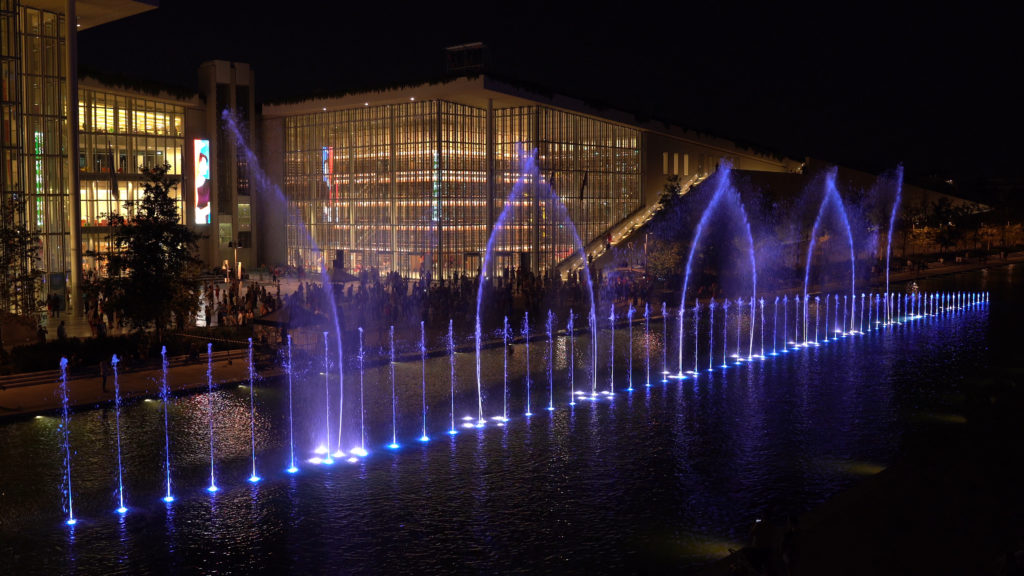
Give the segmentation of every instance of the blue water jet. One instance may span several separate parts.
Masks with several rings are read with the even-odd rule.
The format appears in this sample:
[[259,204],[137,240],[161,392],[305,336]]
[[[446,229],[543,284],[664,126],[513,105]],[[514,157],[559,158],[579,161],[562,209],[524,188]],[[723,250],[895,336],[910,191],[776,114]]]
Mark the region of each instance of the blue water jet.
[[[693,260],[712,215],[727,201],[738,212],[742,225],[742,229],[746,234],[751,271],[751,298],[756,300],[757,292],[757,270],[754,243],[749,222],[739,194],[730,183],[731,166],[726,162],[716,172],[713,180],[714,192],[710,201],[703,213],[696,229],[694,238],[691,244],[684,271],[684,280],[682,288],[680,310],[684,310],[689,283]],[[682,372],[683,354],[683,322],[681,316],[679,331],[679,357],[680,373]],[[753,339],[751,331],[751,347]]]
[[126,513],[127,509],[124,504],[123,471],[121,447],[121,438],[119,421],[120,407],[121,403],[119,385],[119,372],[118,368],[119,360],[116,354],[112,356],[111,364],[113,373],[115,393],[115,413],[117,448],[117,471],[119,506],[116,511],[122,514]]
[[630,302],[627,311],[629,343],[628,351],[627,380],[628,386],[627,391],[633,391],[632,377],[633,343],[633,318],[635,311],[633,304]]
[[250,395],[251,433],[252,461],[252,473],[249,479],[250,483],[255,483],[259,482],[260,478],[257,473],[256,468],[255,424],[254,386],[255,382],[255,374],[253,356],[253,345],[252,338],[248,338],[248,379]]
[[420,326],[421,330],[420,348],[421,356],[421,378],[422,400],[422,434],[419,440],[426,443],[430,439],[427,434],[426,430],[427,422],[426,383],[425,374],[426,354],[427,350],[425,339],[425,322],[421,320]]
[[645,387],[649,388],[651,384],[650,379],[650,343],[649,320],[649,303],[645,301],[644,308],[644,336],[645,358]]
[[62,357],[59,364],[60,370],[60,387],[62,410],[61,424],[63,461],[64,467],[63,486],[67,499],[67,507],[68,517],[65,523],[70,526],[74,526],[77,522],[74,516],[71,477],[70,425],[69,410],[69,402],[67,382],[67,358]]
[[712,297],[709,304],[710,315],[709,326],[709,343],[708,372],[713,371],[714,353],[714,315],[716,304],[714,297]]
[[903,165],[897,167],[896,172],[896,191],[895,196],[890,214],[888,231],[887,232],[886,269],[886,280],[885,291],[889,294],[889,286],[891,247],[892,237],[895,226],[898,209],[901,201],[901,197],[903,180]]
[[449,358],[450,378],[451,399],[450,416],[450,428],[448,432],[451,435],[456,435],[458,432],[455,423],[455,391],[456,377],[455,354],[455,349],[453,327],[453,321],[450,317],[449,321],[447,341],[447,349]]
[[527,310],[524,314],[523,326],[521,331],[524,339],[525,353],[525,373],[526,403],[525,416],[532,416],[531,403],[531,375],[530,352],[530,338],[529,313]]
[[555,318],[553,312],[549,309],[547,312],[546,325],[548,349],[547,368],[547,372],[549,384],[549,404],[547,408],[550,411],[555,410],[554,399],[554,368],[553,327]]
[[613,395],[615,391],[614,382],[615,356],[615,340],[614,336],[615,324],[615,313],[614,302],[610,306],[609,324],[610,326],[609,334],[610,346],[610,356],[609,360],[610,364],[609,379],[609,392]]
[[575,340],[574,335],[574,311],[570,308],[567,329],[569,334],[570,352],[568,367],[570,387],[570,406],[575,406],[575,388],[574,373],[575,363],[574,344]]
[[813,255],[822,221],[827,208],[832,207],[841,216],[842,230],[845,231],[849,246],[850,260],[851,290],[849,294],[855,294],[856,275],[855,271],[856,261],[853,237],[846,211],[842,200],[835,185],[836,169],[831,169],[826,176],[825,187],[825,193],[812,229],[807,254],[805,268],[804,301],[805,316],[804,320],[806,340],[806,327],[807,323],[806,310],[808,306],[807,298],[810,279],[810,272]]
[[208,357],[207,368],[207,378],[208,386],[207,401],[209,428],[210,450],[210,484],[206,491],[214,494],[218,489],[215,480],[215,446],[214,423],[214,395],[212,341],[207,344],[207,353]]
[[165,435],[165,464],[166,486],[166,493],[163,499],[167,504],[174,500],[171,490],[171,474],[169,444],[169,418],[168,414],[169,410],[170,390],[168,382],[168,370],[169,366],[166,353],[166,346],[161,346],[161,357],[162,375],[160,393],[161,400],[163,404]]
[[668,378],[666,378],[669,373],[667,363],[667,358],[668,338],[667,334],[669,319],[669,315],[668,317],[666,302],[662,300],[662,305],[663,337],[662,353],[663,359],[662,382],[666,382]]
[[292,474],[298,472],[295,461],[294,432],[293,390],[293,372],[292,349],[292,336],[288,333],[286,346],[287,359],[286,370],[288,385],[289,426],[289,445],[290,455],[289,466],[286,471]]
[[362,325],[358,329],[358,353],[357,360],[358,360],[360,400],[360,444],[358,448],[350,451],[358,456],[364,457],[368,454],[365,448],[365,419],[364,396],[364,367],[365,355],[363,342],[364,332]]
[[390,349],[390,360],[389,364],[392,388],[392,400],[393,434],[392,443],[388,444],[388,448],[395,449],[399,448],[397,441],[397,398],[396,389],[395,366],[394,325],[391,324],[389,333]]
[[543,213],[564,223],[572,237],[574,249],[573,258],[578,258],[582,269],[582,276],[586,285],[586,294],[590,301],[591,355],[591,386],[593,394],[597,395],[598,330],[595,299],[592,282],[584,246],[564,204],[549,183],[542,182],[536,150],[528,154],[524,148],[520,147],[518,154],[520,176],[506,199],[501,213],[495,223],[486,246],[478,285],[475,330],[476,374],[478,398],[478,425],[484,425],[481,368],[481,346],[482,342],[481,313],[484,290],[487,283],[484,278],[490,274],[491,263],[495,241],[506,226],[506,220],[513,217],[516,206],[528,200],[526,196],[528,192],[532,193],[535,206],[539,206],[542,200],[546,201],[546,209]]

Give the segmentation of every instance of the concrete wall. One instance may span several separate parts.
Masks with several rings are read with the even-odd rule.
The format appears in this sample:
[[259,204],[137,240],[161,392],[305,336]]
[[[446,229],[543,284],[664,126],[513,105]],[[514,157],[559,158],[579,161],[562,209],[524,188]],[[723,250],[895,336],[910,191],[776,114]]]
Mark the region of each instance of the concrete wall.
[[265,181],[255,180],[253,193],[254,201],[255,224],[261,235],[258,255],[259,261],[271,266],[282,265],[287,262],[287,204],[284,198],[285,143],[284,118],[280,117],[269,118],[264,117],[260,124],[260,156],[266,177]]

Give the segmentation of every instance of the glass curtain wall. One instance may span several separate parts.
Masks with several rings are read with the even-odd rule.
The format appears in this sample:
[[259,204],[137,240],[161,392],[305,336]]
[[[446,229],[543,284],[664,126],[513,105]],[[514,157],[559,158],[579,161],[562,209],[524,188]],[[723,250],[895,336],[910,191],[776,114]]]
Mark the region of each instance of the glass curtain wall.
[[46,273],[44,291],[63,293],[67,281],[69,242],[68,200],[65,169],[66,161],[67,116],[64,98],[66,75],[64,53],[64,28],[63,15],[21,6],[20,50],[22,66],[20,82],[23,96],[21,102],[24,126],[23,145],[28,224],[41,233],[40,266]]
[[465,271],[468,253],[479,252],[485,234],[486,180],[484,169],[485,124],[483,111],[444,101],[426,101],[297,116],[286,119],[286,193],[289,200],[288,244],[290,265],[319,271],[343,251],[345,268],[352,273],[375,268],[382,272],[396,271],[404,276],[418,278],[429,272],[434,277],[448,277]]
[[[184,149],[184,107],[155,100],[82,88],[79,92],[79,162],[84,262],[85,274],[97,272],[95,258],[88,255],[89,251],[103,253],[108,250],[108,214],[129,215],[124,202],[142,200],[144,190],[142,170],[166,163],[170,166],[168,173],[181,178]],[[171,193],[177,204],[180,221],[184,222],[185,207],[180,183]]]
[[[286,147],[285,189],[289,204],[288,236],[289,264],[318,272],[343,252],[345,268],[352,273],[371,268],[417,278],[429,271],[434,279],[479,273],[488,233],[486,109],[437,100],[298,115],[285,119]],[[584,243],[599,239],[610,227],[641,207],[640,131],[578,115],[541,107],[521,107],[495,110],[494,219],[498,218],[520,175],[517,157],[520,144],[539,149],[542,178],[553,182]],[[497,268],[527,267],[540,272],[563,262],[575,252],[575,241],[567,223],[551,216],[553,208],[544,197],[536,203],[530,181],[524,194],[512,208],[492,259]]]
[[[555,109],[536,106],[496,110],[496,205],[503,205],[520,177],[517,150],[524,143],[530,153],[536,148],[542,180],[549,184],[565,206],[565,213],[572,222],[584,245],[597,241],[612,227],[642,206],[641,173],[641,136],[638,130]],[[539,271],[562,263],[575,252],[575,240],[567,223],[558,218],[561,212],[549,204],[544,193],[534,204],[533,183],[527,178],[522,202],[512,208],[515,225],[507,226],[497,257],[510,266],[522,266],[531,260]]]

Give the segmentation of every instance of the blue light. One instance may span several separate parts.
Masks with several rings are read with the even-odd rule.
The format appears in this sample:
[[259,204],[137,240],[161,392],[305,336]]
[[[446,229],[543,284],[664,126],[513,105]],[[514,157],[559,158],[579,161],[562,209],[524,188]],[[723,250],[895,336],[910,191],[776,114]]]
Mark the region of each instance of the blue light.
[[387,445],[387,448],[394,450],[399,448],[400,447],[398,444],[393,442],[393,443]]
[[115,510],[120,514],[125,514],[128,510],[126,507],[122,506]]
[[428,436],[424,435],[419,438],[420,443],[421,442],[429,442],[430,438]]
[[248,478],[249,482],[254,484],[259,482],[262,479],[258,476],[254,475]]
[[367,457],[368,453],[365,448],[360,446],[361,447],[355,447],[350,450],[350,453],[358,457]]
[[211,493],[211,494],[217,492],[219,489],[216,485],[212,484],[207,488],[207,491]]
[[450,429],[448,432],[448,434],[453,436],[458,434],[458,431],[455,429]]
[[293,466],[290,467],[285,470],[290,474],[294,474],[298,472],[299,470],[297,467]]
[[166,496],[161,499],[166,503],[170,503],[174,501],[174,497],[172,496]]
[[77,520],[72,518],[73,519],[69,519],[66,521],[66,525],[70,526],[74,526],[77,522]]

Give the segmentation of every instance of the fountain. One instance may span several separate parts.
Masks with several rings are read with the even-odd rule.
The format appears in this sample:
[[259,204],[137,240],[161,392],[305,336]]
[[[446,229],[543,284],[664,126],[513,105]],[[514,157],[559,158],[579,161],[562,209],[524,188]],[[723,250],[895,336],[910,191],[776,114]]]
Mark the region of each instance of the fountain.
[[633,390],[632,378],[633,342],[633,318],[635,310],[631,301],[627,311],[629,343],[628,351],[627,380],[628,386],[627,391],[632,392]]
[[708,333],[709,335],[709,340],[708,371],[709,373],[713,371],[714,345],[714,313],[716,305],[714,297],[712,297],[709,303],[710,316]]
[[663,340],[662,351],[663,359],[662,382],[667,382],[666,378],[669,373],[667,364],[668,334],[667,330],[668,326],[669,318],[667,311],[666,301],[662,301],[661,312],[662,312],[663,328]]
[[[506,227],[506,221],[515,217],[516,206],[531,201],[536,208],[544,203],[543,213],[553,221],[563,222],[573,242],[573,253],[566,258],[579,258],[582,277],[586,285],[585,292],[590,301],[591,353],[591,387],[595,398],[597,393],[598,363],[598,330],[595,298],[585,248],[563,202],[555,192],[549,182],[545,183],[540,174],[536,149],[529,154],[521,147],[518,153],[520,175],[506,199],[502,210],[494,225],[486,245],[477,292],[475,324],[475,347],[478,408],[478,426],[486,425],[483,413],[483,395],[481,369],[482,321],[481,316],[484,291],[488,283],[485,277],[490,275],[496,242]],[[532,199],[526,195],[532,193]]]
[[115,398],[115,414],[117,445],[117,472],[119,507],[115,510],[122,515],[127,512],[124,502],[123,473],[120,426],[120,410],[121,404],[119,384],[119,373],[118,368],[119,360],[116,354],[112,356],[111,364],[114,378]]
[[255,414],[254,395],[255,375],[253,355],[253,345],[252,338],[248,338],[248,379],[250,395],[251,435],[252,459],[252,473],[248,480],[252,483],[257,483],[261,479],[258,475],[256,469],[256,454],[255,431]]
[[[714,189],[711,200],[705,209],[697,226],[684,269],[684,280],[681,293],[680,310],[684,310],[693,262],[696,252],[711,218],[718,210],[724,207],[732,207],[740,219],[741,228],[746,234],[751,274],[751,301],[757,298],[757,270],[753,237],[747,216],[738,192],[731,185],[730,180],[731,166],[725,162],[712,176]],[[680,378],[682,375],[683,353],[683,324],[681,315],[679,334],[679,352]],[[753,343],[753,333],[751,327],[750,345],[752,349]],[[739,343],[736,350],[739,357]],[[729,317],[726,312],[726,325]]]
[[903,167],[899,166],[896,170],[896,174],[895,178],[896,182],[896,191],[895,196],[890,214],[889,225],[887,235],[886,266],[885,291],[888,295],[890,286],[890,264],[892,236],[895,226],[898,209],[901,201],[901,197],[903,178]]
[[645,359],[645,387],[649,389],[651,385],[650,378],[650,342],[649,319],[649,303],[645,302],[644,305],[644,337]]
[[570,355],[568,364],[568,368],[570,388],[570,406],[575,406],[575,388],[574,373],[575,363],[574,344],[575,340],[574,335],[574,311],[570,308],[567,329],[569,335],[570,351]]
[[609,377],[609,393],[613,395],[615,391],[614,384],[615,352],[615,340],[614,336],[615,324],[615,314],[614,303],[610,305],[610,314],[609,318],[610,328],[609,332],[610,350],[609,360],[610,364]]
[[[722,368],[729,368],[729,298],[722,302]],[[736,341],[737,355],[738,357],[739,340]],[[737,317],[736,324],[739,325],[739,320]],[[736,330],[736,334],[739,334],[739,330]]]
[[742,333],[743,325],[743,298],[736,298],[736,353],[734,357],[736,360],[736,366],[739,366],[739,363],[743,361],[742,355],[740,357],[739,350],[740,334]]
[[548,411],[555,411],[554,398],[554,365],[555,361],[554,357],[553,338],[552,334],[554,321],[554,313],[549,309],[547,313],[546,327],[548,340],[547,372],[549,383],[549,404],[547,408]]
[[358,355],[357,355],[359,375],[360,405],[360,445],[350,452],[359,457],[366,457],[368,453],[365,447],[365,418],[364,395],[364,362],[365,358],[363,341],[364,333],[363,326],[358,327]]
[[287,337],[287,343],[286,347],[287,361],[285,366],[287,377],[288,386],[289,428],[289,443],[290,455],[289,466],[286,470],[288,473],[295,474],[298,470],[295,463],[294,421],[293,390],[293,374],[292,351],[292,338],[290,334]]
[[208,388],[206,400],[207,400],[209,428],[210,450],[210,484],[206,491],[215,494],[218,490],[215,479],[215,446],[214,423],[214,400],[213,363],[212,342],[207,344],[207,380]]
[[392,390],[392,429],[393,433],[392,437],[392,441],[387,448],[394,449],[400,448],[397,442],[397,399],[396,388],[395,367],[396,363],[395,358],[394,331],[394,325],[391,325],[389,333],[390,351],[390,360],[389,364]]
[[168,362],[166,354],[166,346],[161,346],[161,359],[162,375],[160,391],[160,397],[163,405],[165,437],[165,464],[164,466],[166,478],[166,494],[163,498],[164,502],[171,503],[174,499],[171,490],[171,473],[169,443],[169,413],[170,388],[168,382]]
[[458,433],[455,423],[455,392],[456,376],[455,353],[455,349],[453,329],[453,320],[449,318],[447,345],[449,361],[451,397],[450,426],[448,433],[453,436]]
[[426,383],[426,361],[427,349],[425,339],[425,322],[421,320],[420,325],[420,331],[421,335],[420,342],[421,364],[421,378],[422,400],[422,436],[418,439],[422,442],[430,441],[426,431],[427,423]]
[[64,460],[64,471],[63,482],[64,492],[67,498],[67,510],[68,516],[65,523],[70,526],[74,526],[78,521],[74,518],[71,479],[71,466],[69,405],[67,381],[67,359],[62,357],[60,361],[60,387],[62,410],[62,415],[60,428],[62,435],[62,444]]
[[507,406],[508,400],[508,359],[509,337],[509,327],[508,316],[506,315],[503,322],[502,338],[503,342],[503,412],[499,422],[503,423],[508,421],[508,410]]
[[530,351],[529,313],[527,310],[524,314],[522,333],[525,345],[525,376],[526,398],[526,405],[525,416],[529,417],[533,415],[531,409],[531,376]]
[[772,355],[773,356],[777,356],[777,330],[778,310],[778,306],[779,298],[777,295],[774,300],[773,323]]
[[324,343],[324,356],[325,398],[324,406],[325,412],[324,422],[326,439],[322,447],[317,449],[317,453],[321,453],[325,455],[321,462],[329,465],[334,463],[333,457],[329,448],[331,444],[330,437],[330,388],[329,384],[330,380],[330,368],[328,331],[323,331]]
[[696,377],[699,373],[699,318],[700,304],[699,300],[696,299],[694,309],[694,367],[692,374]]
[[[822,223],[827,208],[832,207],[840,217],[842,228],[846,235],[849,246],[850,270],[851,283],[850,294],[855,294],[856,274],[855,270],[856,260],[853,237],[846,211],[842,200],[835,185],[836,170],[832,169],[826,176],[825,187],[825,193],[812,229],[806,257],[804,287],[803,291],[805,315],[805,341],[807,324],[806,311],[808,304],[807,300],[812,259]],[[816,312],[816,325],[817,323],[817,310]],[[817,335],[814,340],[817,342]]]

